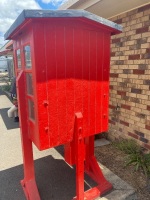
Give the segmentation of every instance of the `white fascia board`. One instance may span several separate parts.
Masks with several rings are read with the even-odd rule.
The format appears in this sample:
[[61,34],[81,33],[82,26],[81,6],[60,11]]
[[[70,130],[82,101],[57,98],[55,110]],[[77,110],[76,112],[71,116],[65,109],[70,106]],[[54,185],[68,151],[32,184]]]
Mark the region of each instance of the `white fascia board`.
[[80,4],[82,5],[79,5],[78,9],[85,9],[89,8],[95,4],[102,1],[103,0],[87,0],[89,1],[85,1]]
[[66,9],[70,9],[69,8],[77,3],[78,3],[78,9],[86,9],[103,0],[88,0],[84,1],[80,0],[69,0],[57,9],[61,10],[62,8],[62,10]]
[[63,10],[67,9],[76,3],[80,1],[81,0],[69,0],[66,2],[57,9],[59,10]]

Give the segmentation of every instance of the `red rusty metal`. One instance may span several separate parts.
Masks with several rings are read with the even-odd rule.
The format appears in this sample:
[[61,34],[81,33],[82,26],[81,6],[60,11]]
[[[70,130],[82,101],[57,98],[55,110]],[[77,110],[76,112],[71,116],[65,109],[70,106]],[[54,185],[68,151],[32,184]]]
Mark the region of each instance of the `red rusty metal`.
[[[71,165],[76,165],[76,197],[73,199],[81,200],[85,199],[92,200],[110,190],[112,186],[105,178],[94,156],[94,135],[108,130],[108,108],[109,86],[110,39],[111,33],[115,34],[121,32],[114,28],[95,21],[95,18],[87,17],[88,13],[83,17],[85,11],[71,11],[72,12],[79,12],[82,16],[69,17],[70,11],[63,11],[61,14],[67,13],[66,17],[49,17],[46,12],[54,13],[51,11],[24,11],[27,17],[22,16],[20,24],[18,19],[16,28],[13,27],[7,39],[13,39],[14,56],[17,81],[17,89],[18,95],[20,123],[23,155],[24,169],[24,178],[21,183],[23,187],[27,200],[40,200],[40,198],[35,181],[32,142],[36,145],[39,150],[43,150],[63,144],[65,149],[65,161]],[[97,182],[98,186],[84,192],[84,171]],[[25,47],[30,46],[32,67],[26,67],[26,60]],[[46,15],[41,16],[41,12],[45,12]],[[16,53],[20,52],[20,60]],[[30,16],[30,12],[36,14]]]

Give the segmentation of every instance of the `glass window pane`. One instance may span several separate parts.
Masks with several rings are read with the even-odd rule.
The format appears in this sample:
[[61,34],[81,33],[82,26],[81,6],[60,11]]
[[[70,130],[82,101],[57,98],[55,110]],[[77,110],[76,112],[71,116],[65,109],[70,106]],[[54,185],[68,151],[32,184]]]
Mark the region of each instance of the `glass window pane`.
[[33,95],[33,83],[32,74],[31,73],[27,73],[26,76],[27,90],[27,94],[32,95]]
[[34,106],[34,102],[30,100],[28,100],[28,104],[29,118],[30,118],[34,120],[35,119]]
[[32,68],[31,57],[31,53],[30,46],[26,46],[24,47],[25,59],[25,66],[27,69],[31,69]]
[[17,52],[17,64],[18,68],[21,68],[21,52],[19,48],[16,52]]

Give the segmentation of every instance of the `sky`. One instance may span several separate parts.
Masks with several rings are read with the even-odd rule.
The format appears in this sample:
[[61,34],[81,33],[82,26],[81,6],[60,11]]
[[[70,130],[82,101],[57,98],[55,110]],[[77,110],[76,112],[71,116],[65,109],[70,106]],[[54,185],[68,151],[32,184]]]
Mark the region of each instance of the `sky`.
[[0,0],[0,49],[6,42],[5,40],[4,42],[4,37],[3,37],[5,33],[9,28],[18,16],[22,11],[24,9],[57,9],[57,8],[68,0]]

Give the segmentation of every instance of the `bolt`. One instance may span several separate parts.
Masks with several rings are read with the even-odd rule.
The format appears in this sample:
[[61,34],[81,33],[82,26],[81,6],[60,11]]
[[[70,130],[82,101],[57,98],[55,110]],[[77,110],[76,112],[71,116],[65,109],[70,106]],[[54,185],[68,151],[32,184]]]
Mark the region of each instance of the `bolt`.
[[47,127],[44,128],[46,133],[47,131],[48,133],[49,128]]
[[44,100],[46,101],[43,101],[43,105],[46,106],[48,106],[48,101]]

